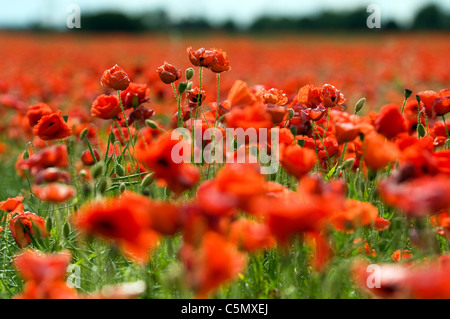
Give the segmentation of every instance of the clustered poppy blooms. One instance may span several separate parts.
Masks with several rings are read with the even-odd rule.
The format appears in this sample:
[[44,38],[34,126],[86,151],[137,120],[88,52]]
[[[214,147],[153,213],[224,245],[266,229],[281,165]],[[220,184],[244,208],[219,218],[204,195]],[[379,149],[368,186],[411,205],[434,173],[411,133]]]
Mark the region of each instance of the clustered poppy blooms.
[[[57,205],[74,198],[70,205],[60,205],[72,213],[65,224],[64,236],[71,237],[69,225],[75,226],[77,239],[101,239],[139,266],[149,265],[153,253],[165,237],[183,238],[176,256],[181,264],[180,279],[199,298],[208,297],[222,285],[243,276],[252,254],[278,248],[283,254],[300,241],[305,264],[315,271],[324,271],[337,255],[373,259],[382,255],[375,241],[377,232],[390,231],[392,218],[383,214],[381,207],[388,206],[395,210],[394,217],[409,220],[411,247],[396,247],[387,253],[395,264],[380,266],[383,273],[380,288],[368,292],[383,297],[449,297],[448,256],[415,266],[420,239],[413,222],[430,220],[430,231],[450,239],[450,152],[447,148],[449,129],[443,117],[449,112],[450,89],[418,91],[416,101],[405,101],[404,108],[395,103],[386,104],[378,111],[360,115],[347,112],[348,102],[341,90],[347,87],[328,83],[317,85],[301,78],[281,89],[273,83],[252,86],[242,80],[226,83],[227,94],[218,94],[217,101],[211,102],[208,88],[186,83],[179,98],[182,125],[189,130],[203,133],[213,125],[223,136],[213,141],[222,147],[226,142],[228,128],[257,130],[259,140],[251,146],[248,139],[220,159],[227,160],[239,158],[239,150],[247,156],[244,162],[208,166],[190,161],[213,142],[209,140],[194,146],[192,141],[175,139],[165,120],[150,120],[158,111],[149,98],[156,96],[158,103],[166,100],[165,84],[172,84],[181,79],[182,71],[165,61],[155,72],[145,73],[141,65],[131,69],[130,74],[149,83],[135,83],[118,64],[102,73],[101,82],[106,94],[93,95],[86,84],[91,108],[76,110],[86,96],[75,99],[69,119],[45,103],[29,105],[14,96],[0,95],[0,104],[17,113],[12,124],[20,136],[21,129],[34,139],[19,156],[16,165],[18,174],[28,179],[29,187],[18,196],[0,202],[5,225],[19,248],[52,240],[52,216],[47,215],[47,222],[24,196],[28,196]],[[25,283],[17,298],[66,298],[128,296],[118,288],[109,293],[80,294],[65,283],[66,269],[72,258],[68,252],[45,254],[24,249],[12,261]],[[218,75],[231,69],[227,54],[220,49],[189,48],[187,52],[191,65],[207,68]],[[267,177],[262,174],[261,158],[250,154],[253,146],[264,146],[268,154],[273,155],[282,167],[277,174]],[[363,290],[367,279],[367,264],[355,262],[351,270],[356,282]],[[197,123],[192,121],[199,105],[204,109]],[[361,238],[361,228],[370,228],[372,236]],[[345,248],[332,241],[337,237],[346,238]],[[120,91],[117,96],[109,94],[109,89]],[[52,142],[74,135],[67,141]],[[426,135],[417,131],[426,126]],[[176,147],[179,151],[175,160],[173,151]],[[189,149],[194,154],[183,154]],[[278,146],[272,139],[278,137]]]

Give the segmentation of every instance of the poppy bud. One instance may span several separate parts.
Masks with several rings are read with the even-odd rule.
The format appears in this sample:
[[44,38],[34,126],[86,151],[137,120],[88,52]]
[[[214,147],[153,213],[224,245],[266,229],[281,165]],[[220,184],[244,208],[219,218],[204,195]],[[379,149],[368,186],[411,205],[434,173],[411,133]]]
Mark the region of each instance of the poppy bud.
[[296,136],[297,134],[297,127],[296,126],[292,126],[289,128],[293,135]]
[[448,150],[450,147],[450,139],[446,139],[444,148],[446,149],[444,150]]
[[342,163],[341,168],[341,170],[345,170],[349,168],[353,167],[353,166],[355,162],[355,158],[350,158],[346,160]]
[[193,82],[188,82],[186,90],[188,91],[192,90]]
[[356,114],[364,107],[366,100],[365,98],[361,98],[355,105],[355,110],[354,114]]
[[151,185],[154,181],[154,177],[153,174],[149,174],[142,180],[141,185],[143,187],[147,187]]
[[79,173],[80,177],[84,178],[88,175],[87,174],[86,170],[83,169],[79,171]]
[[52,226],[52,218],[50,217],[49,216],[46,220],[46,222],[45,227],[48,232],[50,232],[52,228],[53,224]]
[[420,106],[421,100],[421,99],[419,95],[416,95],[416,100]]
[[91,170],[91,174],[94,179],[96,179],[103,175],[103,162],[98,162],[93,166]]
[[123,176],[125,175],[125,171],[122,165],[121,165],[117,163],[115,166],[115,171],[118,176]]
[[419,138],[422,137],[426,136],[425,135],[425,129],[424,127],[420,122],[417,127],[417,130]]
[[185,72],[186,79],[188,80],[192,79],[192,76],[193,78],[195,72],[193,68],[188,68]]
[[158,126],[154,121],[150,120],[146,120],[145,122],[147,126],[153,129],[158,129]]
[[297,144],[301,146],[302,147],[304,147],[305,143],[305,140],[301,139],[300,138],[297,142]]
[[65,222],[64,226],[63,227],[63,233],[65,238],[68,238],[70,235],[70,226],[68,222]]
[[117,64],[113,67],[105,71],[101,79],[101,84],[106,88],[111,88],[117,90],[124,90],[128,88],[130,81],[129,77],[128,76],[122,68],[120,68]]
[[102,178],[98,184],[97,188],[99,192],[103,194],[108,188],[109,184],[109,179],[105,178]]
[[123,194],[121,193],[125,192],[126,188],[126,185],[123,183],[121,183],[119,187],[119,193]]
[[172,65],[166,62],[162,65],[162,66],[158,67],[156,71],[158,73],[161,80],[163,82],[166,84],[170,84],[180,79],[182,74],[181,71]]
[[412,92],[413,91],[409,89],[405,89],[404,91],[404,95],[405,99],[407,99],[411,96]]
[[22,159],[24,159],[25,160],[29,158],[29,153],[27,149],[23,152]]
[[85,130],[84,128],[80,134],[80,140],[84,140],[87,136],[88,132],[88,128],[85,128]]
[[185,91],[187,87],[187,83],[185,82],[180,82],[178,85],[178,90],[179,94],[181,94]]
[[295,115],[295,111],[292,109],[288,109],[289,119],[289,120],[293,118]]
[[88,197],[90,194],[92,190],[90,184],[84,184],[82,190],[83,195],[84,197]]

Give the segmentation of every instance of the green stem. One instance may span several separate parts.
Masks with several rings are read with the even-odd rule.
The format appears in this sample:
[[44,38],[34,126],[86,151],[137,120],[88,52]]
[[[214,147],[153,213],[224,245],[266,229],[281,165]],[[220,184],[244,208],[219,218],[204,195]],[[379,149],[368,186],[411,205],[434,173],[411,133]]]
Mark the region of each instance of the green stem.
[[322,145],[327,157],[327,168],[328,166],[328,162],[330,159],[322,137],[318,132],[315,124],[315,121],[312,121],[313,125],[314,133],[315,131],[315,136],[319,136],[319,138],[321,141]]
[[175,87],[175,85],[173,81],[172,84],[172,88],[177,102],[178,112],[178,118],[177,123],[178,123],[177,127],[180,128],[183,126],[182,116],[181,107],[181,96],[179,96]]

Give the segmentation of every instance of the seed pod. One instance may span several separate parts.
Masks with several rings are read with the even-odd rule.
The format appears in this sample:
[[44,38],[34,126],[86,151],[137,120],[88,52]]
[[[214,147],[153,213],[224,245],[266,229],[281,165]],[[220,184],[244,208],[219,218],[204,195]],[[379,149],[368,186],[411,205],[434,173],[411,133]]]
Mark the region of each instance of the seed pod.
[[147,187],[151,185],[154,181],[154,177],[153,174],[149,174],[142,180],[141,185],[143,187]]
[[411,96],[412,92],[413,91],[409,89],[405,89],[404,91],[404,95],[405,99],[407,99]]
[[179,94],[181,94],[185,91],[187,87],[187,83],[185,82],[180,82],[178,85],[178,90]]
[[120,176],[120,177],[125,175],[125,171],[122,165],[121,165],[117,163],[116,163],[115,167],[115,171],[118,176]]
[[302,147],[304,147],[305,143],[305,140],[301,139],[299,139],[298,141],[297,139],[297,144],[301,146]]
[[158,126],[154,121],[147,119],[145,122],[147,126],[153,129],[157,129],[158,127]]
[[188,68],[185,73],[186,77],[187,80],[193,79],[191,78],[193,77],[195,73],[193,68]]
[[121,183],[119,187],[119,192],[122,194],[126,189],[126,185],[123,183]]
[[88,128],[85,128],[80,134],[80,140],[84,140],[87,136],[88,132]]
[[48,232],[50,232],[52,228],[53,224],[51,216],[50,218],[49,216],[46,220],[45,227]]
[[94,179],[96,179],[103,175],[103,171],[104,167],[103,162],[98,162],[93,166],[91,170],[91,174]]
[[346,160],[342,163],[341,168],[341,170],[345,170],[350,168],[353,167],[353,166],[355,162],[355,158],[350,158]]
[[354,114],[356,114],[364,107],[366,100],[365,98],[361,98],[355,105],[355,110]]
[[68,222],[65,222],[64,226],[63,227],[63,233],[64,237],[68,238],[70,235],[70,230],[71,232],[70,226]]
[[420,123],[417,127],[418,136],[420,137],[424,137],[425,135],[425,129],[423,125],[421,124]]

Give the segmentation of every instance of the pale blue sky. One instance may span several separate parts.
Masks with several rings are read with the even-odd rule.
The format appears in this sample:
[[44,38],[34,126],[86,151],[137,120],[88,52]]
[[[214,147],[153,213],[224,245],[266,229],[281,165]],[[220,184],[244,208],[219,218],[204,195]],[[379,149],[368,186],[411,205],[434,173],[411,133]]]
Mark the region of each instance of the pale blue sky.
[[81,9],[81,14],[109,10],[118,10],[130,14],[135,14],[158,8],[165,9],[173,19],[181,19],[192,16],[203,17],[209,17],[212,22],[220,23],[230,19],[244,26],[250,23],[259,16],[265,14],[292,16],[305,16],[317,13],[325,9],[338,11],[363,7],[373,3],[380,6],[382,19],[394,19],[401,23],[409,23],[418,9],[429,3],[435,3],[445,10],[450,12],[450,0],[410,0],[406,1],[396,0],[270,0],[94,0],[16,0],[10,1],[2,0],[3,3],[0,8],[0,26],[23,26],[27,24],[45,21],[52,26],[64,26],[68,14],[65,9],[71,4],[78,4]]

